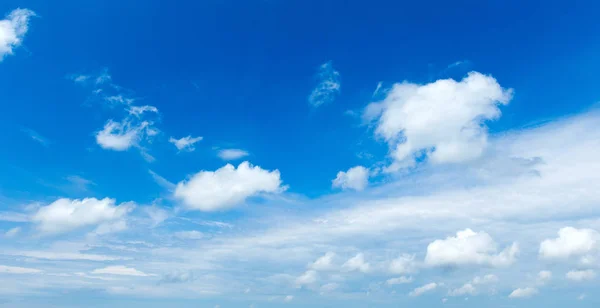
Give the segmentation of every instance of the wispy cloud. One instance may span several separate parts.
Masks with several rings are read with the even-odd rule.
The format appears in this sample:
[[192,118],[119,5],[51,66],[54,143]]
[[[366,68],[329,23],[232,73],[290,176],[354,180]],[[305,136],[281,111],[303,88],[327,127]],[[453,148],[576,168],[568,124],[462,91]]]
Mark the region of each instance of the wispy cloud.
[[31,129],[27,128],[22,128],[22,131],[28,135],[31,139],[39,143],[44,146],[49,146],[51,142],[46,138],[41,135],[37,132]]
[[314,107],[318,107],[325,104],[333,102],[336,97],[340,92],[341,84],[340,77],[340,73],[334,69],[331,60],[321,65],[318,70],[317,76],[319,83],[315,88],[310,95],[308,99],[309,104]]

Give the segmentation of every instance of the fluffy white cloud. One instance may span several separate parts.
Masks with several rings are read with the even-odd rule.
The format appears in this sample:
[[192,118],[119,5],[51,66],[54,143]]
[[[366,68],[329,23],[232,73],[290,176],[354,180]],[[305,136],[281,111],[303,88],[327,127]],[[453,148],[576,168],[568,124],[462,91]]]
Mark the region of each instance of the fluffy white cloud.
[[44,233],[60,233],[87,226],[101,226],[121,221],[134,207],[134,203],[123,203],[117,206],[114,199],[106,198],[99,200],[95,198],[75,199],[62,198],[46,206],[39,208],[32,218],[33,222],[38,224],[38,229]]
[[176,148],[180,151],[190,151],[190,152],[195,150],[194,144],[202,140],[204,138],[200,136],[198,137],[185,136],[187,137],[179,138],[181,139],[176,139],[172,137],[170,137],[169,142],[175,145]]
[[413,277],[401,276],[402,277],[391,278],[386,281],[387,286],[388,285],[407,284],[412,282],[413,281]]
[[451,266],[474,265],[503,266],[511,265],[514,262],[519,251],[517,244],[515,242],[509,247],[497,254],[498,248],[497,244],[486,232],[475,232],[470,229],[465,230],[457,232],[455,237],[449,237],[444,240],[436,240],[428,245],[425,263],[431,266]]
[[566,278],[573,281],[578,281],[593,280],[596,276],[596,274],[594,270],[571,270],[573,271],[569,271],[566,275]]
[[437,283],[430,283],[417,288],[416,288],[408,294],[410,295],[408,296],[412,296],[414,297],[419,296],[425,293],[432,291],[436,289],[438,285]]
[[476,72],[471,72],[461,81],[446,79],[423,85],[406,82],[396,84],[391,88],[383,101],[369,104],[363,114],[364,120],[377,122],[376,134],[387,141],[391,149],[391,155],[395,161],[389,170],[395,170],[401,167],[413,165],[415,157],[424,154],[434,163],[446,163],[463,162],[479,157],[486,147],[488,138],[485,121],[498,118],[501,113],[497,106],[507,104],[511,99],[512,91],[503,89],[493,77]]
[[336,256],[335,253],[331,252],[327,252],[326,254],[318,258],[316,261],[309,265],[309,268],[318,271],[330,271],[334,269],[335,269],[335,265],[333,264],[333,260]]
[[538,290],[534,288],[530,287],[525,287],[527,288],[520,288],[516,289],[510,293],[509,298],[525,298],[533,296],[537,294],[538,292]]
[[311,105],[315,107],[319,107],[319,106],[327,103],[331,103],[339,93],[341,85],[339,72],[334,69],[331,60],[321,65],[318,72],[319,83],[309,96],[308,100]]
[[218,152],[217,156],[223,160],[235,160],[240,159],[249,155],[250,154],[246,151],[241,149],[223,149]]
[[130,268],[125,266],[106,266],[108,267],[93,270],[90,274],[97,274],[95,275],[102,274],[114,275],[129,276],[136,276],[141,277],[154,276],[151,274],[147,274],[138,270],[134,268]]
[[154,135],[157,132],[151,127],[151,123],[145,121],[140,123],[139,125],[134,124],[126,119],[121,122],[117,122],[110,120],[105,124],[102,130],[96,133],[96,141],[98,145],[104,149],[118,151],[124,151],[134,146],[138,145],[138,143],[145,135],[150,136]]
[[295,281],[297,286],[311,285],[315,283],[318,279],[318,275],[316,271],[312,270],[308,270],[300,276]]
[[571,227],[563,227],[558,232],[558,238],[552,239],[547,239],[541,242],[539,250],[539,254],[541,258],[550,259],[566,259],[570,257],[581,257],[600,249],[600,233],[591,229],[578,229]]
[[13,50],[21,45],[28,28],[29,19],[36,14],[32,11],[27,9],[16,9],[7,15],[5,19],[0,20],[0,62],[4,57],[4,56],[13,54]]
[[42,273],[42,271],[37,269],[20,267],[16,267],[10,266],[0,265],[0,273],[13,274],[37,274]]
[[537,281],[538,283],[543,285],[550,281],[552,278],[552,272],[545,270],[538,272]]
[[337,176],[332,182],[332,187],[338,187],[344,189],[351,189],[359,191],[363,190],[368,186],[369,170],[362,166],[356,166],[347,170],[346,172],[342,171],[338,172]]
[[471,283],[467,283],[465,284],[459,288],[450,290],[448,293],[449,296],[458,296],[471,295],[475,295],[476,293],[476,288]]
[[403,274],[412,273],[416,271],[417,265],[415,259],[415,255],[406,254],[402,254],[401,256],[395,259],[390,263],[389,270],[391,273],[398,274]]
[[278,193],[285,189],[281,185],[280,174],[278,170],[271,171],[265,170],[257,166],[253,166],[248,162],[243,162],[236,169],[233,165],[229,164],[215,171],[201,171],[192,176],[189,180],[183,181],[178,183],[174,194],[176,198],[180,199],[187,208],[196,210],[207,211],[213,211],[226,209],[242,203],[249,197],[254,196],[260,193]]
[[366,273],[370,271],[370,264],[365,261],[364,256],[362,253],[358,253],[357,255],[351,258],[342,265],[342,269],[343,268],[348,271],[359,271],[363,273]]

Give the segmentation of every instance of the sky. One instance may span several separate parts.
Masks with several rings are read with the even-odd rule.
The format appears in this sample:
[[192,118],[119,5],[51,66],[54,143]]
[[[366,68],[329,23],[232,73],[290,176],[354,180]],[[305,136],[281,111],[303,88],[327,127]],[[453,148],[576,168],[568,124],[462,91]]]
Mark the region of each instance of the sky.
[[600,120],[598,80],[600,43],[599,3],[581,0],[575,5],[560,1],[347,1],[211,0],[198,1],[34,0],[5,0],[0,3],[0,299],[1,307],[400,307],[599,307],[600,276]]

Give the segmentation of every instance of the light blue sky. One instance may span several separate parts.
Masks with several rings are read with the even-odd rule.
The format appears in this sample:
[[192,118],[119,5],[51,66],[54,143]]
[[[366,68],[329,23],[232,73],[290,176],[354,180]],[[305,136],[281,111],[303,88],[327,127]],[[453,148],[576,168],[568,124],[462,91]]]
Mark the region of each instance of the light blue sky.
[[14,307],[458,307],[598,307],[598,274],[600,262],[600,112],[597,108],[600,41],[596,2],[586,0],[575,7],[556,1],[433,1],[421,4],[392,1],[71,1],[10,0],[0,3],[0,237],[0,306]]

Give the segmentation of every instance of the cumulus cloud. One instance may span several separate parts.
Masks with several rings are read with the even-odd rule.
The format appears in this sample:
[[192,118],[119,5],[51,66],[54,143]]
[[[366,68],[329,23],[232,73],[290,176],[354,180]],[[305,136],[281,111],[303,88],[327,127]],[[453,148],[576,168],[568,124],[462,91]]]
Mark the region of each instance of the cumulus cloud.
[[362,166],[356,166],[347,170],[346,172],[342,171],[338,172],[337,176],[332,182],[332,187],[336,187],[344,189],[351,189],[359,191],[363,190],[368,186],[369,170]]
[[475,232],[470,229],[457,232],[455,237],[449,237],[444,240],[436,240],[428,245],[425,263],[431,266],[454,266],[475,265],[498,266],[508,266],[515,262],[516,256],[519,251],[517,244],[514,243],[498,254],[498,245],[486,232]]
[[319,80],[319,83],[309,96],[308,100],[310,105],[314,107],[318,107],[324,104],[333,102],[337,95],[339,94],[341,85],[339,72],[334,69],[331,60],[321,65],[319,68],[317,76]]
[[376,122],[376,135],[384,139],[390,145],[390,153],[394,161],[388,170],[393,171],[405,166],[413,165],[417,156],[426,155],[431,163],[456,163],[471,160],[480,156],[486,147],[488,136],[485,122],[498,118],[501,114],[498,106],[507,104],[511,100],[512,90],[503,89],[493,77],[476,72],[471,72],[461,81],[446,79],[423,85],[406,82],[395,84],[388,92],[384,101],[368,104],[362,116],[367,122]]
[[169,142],[175,145],[176,148],[180,151],[188,151],[190,152],[195,150],[194,144],[195,146],[195,144],[203,139],[203,137],[197,137],[188,136],[178,139],[171,137],[170,136]]
[[42,271],[38,269],[21,267],[16,267],[10,266],[0,265],[0,273],[11,274],[37,274],[42,273]]
[[402,277],[391,278],[386,281],[386,284],[389,285],[407,284],[412,282],[413,281],[413,277],[409,276],[400,276]]
[[566,274],[566,278],[572,281],[578,281],[593,280],[596,276],[595,270],[591,270],[587,269],[589,270],[574,270],[570,271]]
[[13,54],[15,48],[20,47],[28,30],[29,21],[31,17],[36,16],[33,11],[26,9],[15,9],[7,15],[5,19],[0,20],[0,61],[2,61],[5,56]]
[[407,254],[403,254],[395,259],[390,263],[389,270],[391,273],[398,274],[404,274],[411,273],[415,272],[417,268],[417,264],[415,259],[415,255]]
[[247,162],[243,162],[237,168],[230,164],[214,171],[200,171],[187,180],[178,183],[174,193],[175,197],[183,201],[183,204],[189,209],[205,211],[213,211],[227,209],[244,202],[247,198],[258,195],[260,193],[278,193],[285,189],[281,184],[280,174],[278,170],[271,171],[262,169],[258,166],[254,166]]
[[95,198],[75,199],[62,198],[57,200],[50,204],[39,208],[32,218],[32,221],[37,224],[38,230],[44,233],[60,233],[84,227],[93,226],[101,226],[121,221],[134,207],[134,203],[123,203],[117,206],[114,199],[106,198],[99,200]]
[[448,293],[449,296],[458,296],[471,295],[475,295],[476,293],[476,288],[471,283],[467,283],[465,284],[459,288],[450,290]]
[[600,233],[595,230],[589,229],[578,229],[571,227],[563,227],[558,232],[558,237],[554,239],[547,239],[541,242],[539,249],[539,257],[546,259],[566,259],[572,257],[582,257],[593,252],[598,250],[600,247]]
[[135,276],[142,277],[153,276],[153,275],[142,272],[134,268],[132,268],[124,266],[109,266],[102,268],[93,270],[90,274],[97,274],[95,275],[102,274],[112,275],[131,276]]
[[309,265],[309,268],[318,271],[330,271],[334,269],[335,269],[335,265],[333,264],[333,260],[336,256],[335,253],[331,252],[327,252],[326,254],[318,258],[316,261]]
[[103,129],[96,133],[96,141],[98,145],[104,149],[118,151],[124,151],[139,144],[137,143],[145,136],[152,136],[157,132],[151,127],[151,123],[146,121],[142,122],[138,125],[134,124],[127,119],[121,122],[117,122],[110,120],[104,125]]
[[250,154],[246,151],[241,149],[223,149],[218,152],[217,156],[223,160],[229,161],[230,160],[235,160],[240,159],[249,155]]
[[537,280],[538,283],[543,285],[550,281],[552,278],[552,272],[545,270],[543,270],[538,273]]
[[525,287],[527,288],[520,288],[516,289],[510,293],[509,298],[526,298],[531,297],[537,294],[538,290],[534,288],[530,287]]
[[351,258],[342,265],[342,268],[348,271],[359,271],[363,273],[366,273],[370,271],[370,264],[365,261],[363,253],[358,253],[353,257]]
[[311,285],[317,282],[318,278],[318,275],[316,271],[312,270],[308,270],[300,276],[295,280],[296,285],[299,286]]
[[435,290],[438,286],[438,284],[436,283],[430,283],[417,288],[416,288],[408,294],[410,295],[408,296],[416,297],[428,292]]

